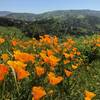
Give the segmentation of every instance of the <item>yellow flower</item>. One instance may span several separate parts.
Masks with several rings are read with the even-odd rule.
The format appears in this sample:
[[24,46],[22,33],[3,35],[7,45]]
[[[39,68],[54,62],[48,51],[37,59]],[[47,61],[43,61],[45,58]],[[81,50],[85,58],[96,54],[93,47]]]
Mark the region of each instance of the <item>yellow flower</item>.
[[49,62],[52,68],[53,67],[57,65],[57,64],[60,60],[60,59],[52,55],[49,57]]
[[31,61],[33,64],[34,62],[35,57],[33,55],[26,53],[21,52],[18,50],[19,51],[14,51],[14,55],[15,59],[20,61],[23,62],[27,62]]
[[70,58],[70,54],[66,53],[64,53],[65,58]]
[[10,61],[10,60],[6,63],[9,65],[13,67],[14,68],[21,67],[19,68],[24,68],[28,65],[23,63],[24,62],[18,61]]
[[44,59],[48,56],[46,56],[46,51],[41,50],[43,51],[40,53],[41,58]]
[[76,65],[72,65],[72,66],[73,69],[77,69],[79,67]]
[[5,53],[6,54],[2,54],[1,57],[3,60],[3,61],[7,61],[9,59],[9,55]]

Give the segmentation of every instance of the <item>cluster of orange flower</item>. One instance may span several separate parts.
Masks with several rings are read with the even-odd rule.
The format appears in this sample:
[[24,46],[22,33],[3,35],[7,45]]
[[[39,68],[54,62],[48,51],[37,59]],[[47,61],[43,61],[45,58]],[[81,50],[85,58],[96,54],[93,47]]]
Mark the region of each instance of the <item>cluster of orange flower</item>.
[[[0,64],[0,81],[3,81],[6,75],[9,74],[9,70],[10,68],[13,69],[16,74],[18,81],[20,81],[25,78],[29,78],[31,75],[31,74],[27,69],[28,63],[31,62],[31,64],[33,67],[33,71],[36,75],[37,77],[42,78],[40,77],[45,77],[49,83],[47,83],[54,86],[59,84],[65,80],[63,79],[69,78],[73,75],[73,71],[75,71],[81,64],[82,60],[80,56],[81,54],[77,48],[75,46],[75,42],[72,38],[64,40],[66,41],[60,42],[59,43],[59,39],[56,36],[52,37],[48,35],[44,35],[46,36],[41,36],[41,39],[38,41],[34,39],[26,41],[20,41],[15,40],[11,41],[11,49],[12,47],[14,51],[5,53],[1,55],[1,59],[4,61],[5,65],[4,64]],[[37,86],[33,86],[32,90],[33,100],[39,100],[44,96],[46,95],[46,90],[41,86],[37,84]],[[56,73],[55,73],[57,69],[62,69],[62,72]],[[5,42],[5,40],[1,38],[0,39],[0,44],[4,42]],[[85,98],[91,98],[89,97],[85,96],[87,97]],[[85,99],[88,100],[92,100],[90,99]],[[10,54],[12,55],[10,58]],[[27,51],[28,49],[29,51],[29,52]],[[98,41],[100,42],[99,39]],[[62,74],[63,71],[63,76]],[[30,48],[31,46],[31,50]],[[19,47],[19,51],[18,49]]]
[[90,44],[97,47],[100,47],[100,35],[97,36],[92,38],[91,40],[88,38],[84,40],[84,44],[90,45],[88,44]]

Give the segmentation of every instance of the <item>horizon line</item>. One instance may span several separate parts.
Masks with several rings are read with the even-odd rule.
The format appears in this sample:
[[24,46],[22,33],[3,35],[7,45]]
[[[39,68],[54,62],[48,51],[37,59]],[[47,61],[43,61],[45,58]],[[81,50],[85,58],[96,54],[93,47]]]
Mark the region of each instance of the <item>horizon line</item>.
[[37,12],[33,13],[35,12],[25,11],[27,12],[23,11],[16,11],[4,10],[0,10],[0,12],[5,12],[18,13],[24,13],[37,14],[41,14],[49,12],[58,11],[69,11],[67,10],[71,11],[72,10],[72,11],[79,10],[83,10],[96,11],[100,11],[100,10],[96,9],[56,9],[58,10],[50,10],[41,12]]

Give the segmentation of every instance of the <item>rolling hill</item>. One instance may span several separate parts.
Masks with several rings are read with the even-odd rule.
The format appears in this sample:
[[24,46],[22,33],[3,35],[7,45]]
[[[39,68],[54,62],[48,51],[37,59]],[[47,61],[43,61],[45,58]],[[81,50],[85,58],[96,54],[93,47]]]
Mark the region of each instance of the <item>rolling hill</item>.
[[9,18],[11,18],[23,20],[27,20],[31,21],[44,19],[47,18],[45,19],[53,18],[66,19],[68,17],[84,18],[87,16],[91,16],[98,17],[100,18],[100,11],[90,10],[59,10],[57,11],[53,11],[47,12],[40,14],[25,13],[16,13],[5,11],[0,11],[0,16],[5,16]]
[[[24,13],[17,13],[9,12],[3,11],[5,12],[0,12],[0,25],[5,25],[5,27],[7,23],[7,26],[14,26],[12,25],[19,27],[21,27],[22,30],[26,29],[31,30],[33,31],[31,32],[38,33],[36,32],[41,33],[41,32],[46,33],[57,34],[61,35],[63,32],[63,34],[74,32],[91,33],[100,32],[100,11],[90,10],[60,10],[56,11],[53,11],[47,12],[40,14]],[[27,22],[27,26],[26,24]]]

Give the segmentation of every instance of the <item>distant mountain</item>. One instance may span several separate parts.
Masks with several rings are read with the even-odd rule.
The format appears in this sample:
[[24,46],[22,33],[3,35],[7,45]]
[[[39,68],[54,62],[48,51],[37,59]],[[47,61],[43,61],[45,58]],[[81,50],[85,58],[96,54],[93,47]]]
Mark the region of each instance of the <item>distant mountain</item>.
[[31,13],[11,13],[9,14],[5,17],[12,18],[21,20],[34,21],[36,15]]
[[55,11],[47,12],[40,14],[24,13],[18,13],[4,12],[6,13],[0,12],[0,14],[4,17],[0,17],[0,25],[7,26],[17,26],[17,27],[22,29],[23,30],[30,30],[34,33],[38,33],[59,34],[59,36],[62,34],[70,33],[75,32],[75,33],[80,32],[83,34],[86,33],[91,33],[100,32],[100,11],[90,10],[58,10],[60,11]]
[[6,16],[10,14],[12,12],[6,11],[0,11],[0,16]]
[[40,14],[25,13],[12,13],[8,14],[10,13],[6,14],[6,17],[17,19],[26,20],[31,21],[45,19],[45,18],[48,19],[52,18],[61,19],[67,19],[65,18],[69,17],[84,18],[86,16],[92,16],[99,17],[100,19],[100,11],[90,10],[60,10],[56,11],[53,11]]
[[87,16],[92,16],[99,17],[100,19],[100,11],[90,10],[59,10],[57,11],[53,11],[47,12],[40,14],[25,13],[15,13],[7,11],[0,11],[0,16],[4,16],[10,18],[22,20],[33,21],[37,20],[48,19],[53,18],[62,20],[66,19],[70,17],[81,18],[85,18]]

